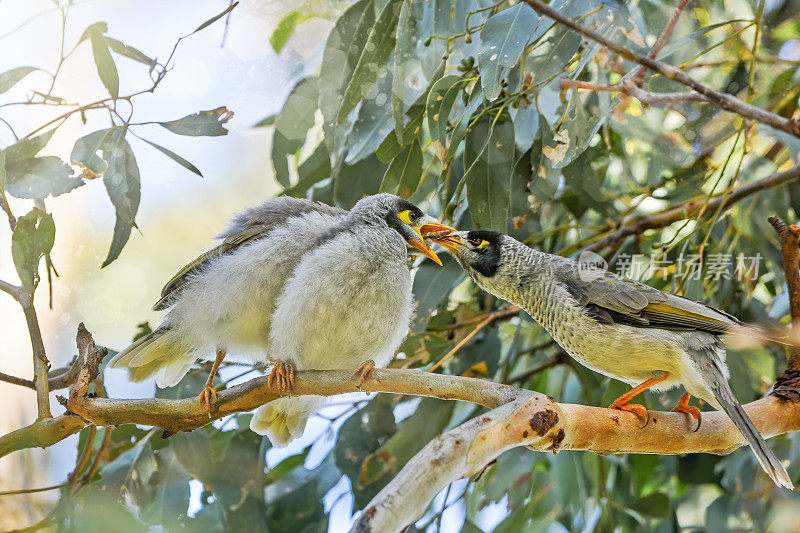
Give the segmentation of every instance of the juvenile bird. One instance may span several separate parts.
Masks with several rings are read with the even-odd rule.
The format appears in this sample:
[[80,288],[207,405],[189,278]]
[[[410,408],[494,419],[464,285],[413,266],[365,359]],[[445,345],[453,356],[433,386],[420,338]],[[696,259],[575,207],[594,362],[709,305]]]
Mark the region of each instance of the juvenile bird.
[[647,420],[647,410],[641,405],[628,403],[634,396],[647,389],[664,390],[682,384],[687,391],[674,410],[692,415],[700,425],[700,411],[687,403],[692,393],[727,414],[748,442],[763,469],[776,484],[791,489],[793,485],[786,471],[734,396],[727,381],[729,374],[725,361],[726,351],[720,336],[726,333],[763,334],[756,326],[744,324],[731,315],[701,303],[655,289],[646,285],[573,260],[536,251],[508,236],[492,231],[452,232],[433,239],[447,248],[478,285],[487,291],[524,309],[545,328],[557,343],[576,360],[592,370],[627,383],[634,387],[612,403],[611,408],[634,412]]
[[[297,369],[355,369],[363,381],[371,368],[388,364],[407,331],[412,309],[411,281],[407,258],[412,251],[419,251],[441,264],[424,239],[425,232],[447,229],[407,200],[386,193],[362,198],[350,212],[311,201],[286,197],[273,198],[236,216],[227,231],[220,235],[223,242],[188,265],[167,283],[154,310],[170,309],[161,326],[116,355],[108,365],[128,368],[131,380],[140,381],[155,374],[158,387],[177,385],[197,359],[216,353],[214,365],[198,401],[210,408],[216,394],[212,378],[228,353],[245,362],[275,362],[268,381],[289,392]],[[265,435],[278,447],[303,434],[308,417],[323,403],[319,396],[278,399],[259,408],[251,422],[252,430]]]

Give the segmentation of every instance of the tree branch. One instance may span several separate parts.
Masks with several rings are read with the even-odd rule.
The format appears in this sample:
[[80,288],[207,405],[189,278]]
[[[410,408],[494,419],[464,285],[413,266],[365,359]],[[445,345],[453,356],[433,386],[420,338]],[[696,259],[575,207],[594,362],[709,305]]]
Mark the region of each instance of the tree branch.
[[[77,376],[79,368],[78,359],[74,358],[67,366],[52,370],[48,374],[48,383],[50,391],[66,388],[73,384]],[[0,381],[21,386],[35,390],[35,385],[33,381],[0,372]]]
[[31,296],[25,290],[20,300],[30,337],[33,355],[34,377],[34,383],[37,394],[38,419],[52,418],[49,400],[49,382],[48,378],[49,362],[47,358],[36,312]]
[[684,220],[701,210],[712,211],[721,207],[723,211],[729,208],[734,204],[756,193],[777,187],[800,178],[800,164],[783,172],[776,173],[761,180],[753,181],[735,189],[728,195],[721,194],[712,198],[707,202],[700,200],[691,200],[660,212],[647,215],[637,218],[621,226],[611,233],[586,247],[585,250],[598,251],[609,246],[612,246],[628,236],[640,234],[647,230],[665,227],[677,221]]
[[[511,402],[465,423],[435,438],[407,463],[396,477],[374,497],[350,532],[399,532],[419,518],[439,491],[451,482],[477,473],[503,452],[516,446],[527,446],[535,451],[587,450],[598,454],[627,453],[671,454],[704,453],[727,454],[745,443],[741,434],[723,412],[703,412],[703,424],[697,432],[690,431],[691,421],[685,415],[674,413],[651,413],[651,424],[641,429],[639,419],[630,413],[588,406],[558,403],[540,393],[521,391],[520,396]],[[768,397],[746,405],[745,410],[766,438],[787,432],[800,430],[800,403],[782,401],[774,397]]]
[[[800,239],[800,229],[795,225],[787,225],[777,216],[769,217],[769,221],[779,235],[785,274],[790,304],[792,338],[796,338],[800,329],[800,259],[799,255]],[[796,345],[792,345],[790,352],[786,370],[776,379],[774,394],[787,399],[800,400],[800,348]]]
[[672,66],[647,56],[642,55],[614,42],[608,38],[595,31],[575,22],[552,8],[540,0],[523,0],[538,13],[549,17],[577,32],[585,37],[601,44],[620,55],[624,58],[635,62],[663,75],[667,78],[682,84],[709,98],[709,103],[723,109],[754,121],[763,123],[796,136],[800,137],[800,122],[783,117],[743,101],[729,94],[715,90],[699,82],[682,71]]
[[[655,59],[670,37],[679,18],[688,3],[688,0],[680,0],[667,24],[662,31],[653,47],[648,54],[648,58]],[[645,66],[641,66],[637,71],[633,78],[634,83],[637,85],[641,82],[646,70]]]

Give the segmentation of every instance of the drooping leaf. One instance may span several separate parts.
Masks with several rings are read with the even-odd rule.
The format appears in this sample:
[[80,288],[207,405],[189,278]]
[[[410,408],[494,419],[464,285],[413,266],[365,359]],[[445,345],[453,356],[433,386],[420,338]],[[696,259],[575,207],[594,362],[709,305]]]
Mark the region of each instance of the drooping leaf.
[[295,10],[288,13],[279,21],[269,40],[270,43],[276,53],[280,52],[297,25],[309,19],[314,18],[315,15]]
[[534,104],[528,105],[521,105],[517,110],[513,120],[514,125],[515,143],[516,149],[519,154],[527,152],[531,147],[538,131],[539,121],[539,113]]
[[440,255],[444,266],[440,267],[429,260],[424,262],[419,266],[414,277],[413,292],[417,303],[411,326],[411,333],[420,333],[426,329],[431,313],[454,288],[463,278],[463,272],[460,266],[455,261]]
[[389,0],[384,7],[370,32],[364,47],[343,94],[336,118],[339,123],[343,121],[362,98],[367,95],[375,82],[379,71],[386,63],[395,45],[396,29],[402,4],[397,0]]
[[402,152],[395,157],[391,162],[384,175],[380,187],[380,192],[388,192],[406,198],[410,197],[416,189],[422,174],[423,156],[421,146],[416,138],[404,148]]
[[413,0],[402,0],[396,32],[396,44],[394,56],[393,79],[391,86],[391,102],[392,114],[395,126],[395,133],[398,141],[402,146],[408,142],[404,133],[405,89],[408,65],[410,61],[416,36],[416,21],[413,15]]
[[30,66],[22,66],[7,71],[0,74],[0,94],[1,94],[7,91],[29,74],[40,69]]
[[475,86],[470,94],[468,102],[461,116],[458,121],[454,126],[449,146],[446,153],[445,166],[448,167],[457,153],[458,149],[465,137],[469,125],[473,115],[483,103],[484,99],[480,87]]
[[272,160],[277,180],[284,188],[289,186],[290,176],[288,156],[295,156],[304,144],[308,130],[314,125],[318,98],[318,82],[316,77],[308,77],[298,82],[292,90],[275,120],[275,127],[272,145]]
[[382,179],[388,166],[382,163],[374,154],[351,165],[347,163],[343,164],[335,179],[333,187],[333,196],[336,204],[349,209],[359,200],[365,196],[372,194],[379,189]]
[[341,124],[336,119],[342,97],[365,45],[375,18],[373,5],[375,0],[360,0],[347,9],[337,21],[329,36],[325,46],[319,77],[319,108],[322,113],[324,121],[323,126],[324,138],[333,166],[338,165],[344,146],[346,136],[350,126],[347,122]]
[[514,156],[514,136],[513,125],[509,120],[502,123],[494,123],[490,117],[484,117],[475,124],[467,134],[464,155],[465,177],[471,218],[475,227],[505,232],[509,215],[509,201],[511,173]]
[[86,40],[91,38],[92,33],[98,32],[96,33],[104,34],[108,32],[108,26],[106,22],[101,21],[90,24],[82,33],[78,41],[78,45],[79,44]]
[[65,164],[60,158],[52,156],[36,157],[7,165],[6,171],[7,175],[6,191],[17,198],[40,199],[50,196],[59,196],[85,184],[82,179],[72,177],[73,172],[71,167]]
[[486,99],[493,101],[498,97],[501,91],[500,81],[506,74],[519,60],[523,50],[536,28],[539,21],[536,12],[523,2],[503,10],[489,18],[484,25],[481,34],[481,39],[484,44],[484,48],[477,58],[480,68],[482,89]]
[[183,167],[203,178],[203,176],[200,170],[194,165],[183,157],[164,147],[146,139],[140,139],[152,146]]
[[119,78],[116,66],[109,50],[109,46],[104,37],[99,31],[95,30],[90,33],[90,38],[95,63],[99,77],[113,99],[117,99],[119,95]]
[[427,98],[426,107],[426,111],[428,127],[432,139],[439,142],[442,146],[446,146],[447,128],[450,114],[456,99],[467,84],[465,80],[459,76],[453,75],[449,75],[441,78],[432,86]]
[[199,25],[190,35],[194,34],[200,31],[209,26],[218,20],[227,15],[240,3],[237,1],[232,3],[224,10],[218,14],[212,17]]
[[233,117],[234,113],[224,106],[215,109],[203,111],[194,114],[188,115],[176,120],[165,122],[159,122],[160,125],[176,134],[190,136],[216,136],[227,135],[228,131],[223,125]]
[[147,56],[139,50],[120,41],[107,36],[104,36],[105,41],[110,49],[119,54],[149,66],[152,68],[156,66],[156,60]]
[[125,493],[135,505],[144,500],[150,492],[150,480],[157,470],[157,465],[152,448],[148,442],[144,441],[139,443],[131,449],[117,457],[116,459],[102,467],[99,472],[102,482],[101,486],[104,493],[118,501]]
[[670,504],[668,496],[666,494],[659,492],[640,498],[629,506],[630,508],[645,516],[659,518],[663,519],[668,517]]
[[331,172],[330,158],[324,143],[320,143],[312,154],[298,166],[298,182],[292,186],[284,190],[283,193],[289,196],[300,197],[304,197],[308,190],[321,181],[327,178],[330,178]]
[[392,73],[387,71],[384,76],[379,78],[369,94],[362,103],[359,109],[347,142],[347,155],[345,160],[346,164],[353,164],[373,154],[393,128],[392,108],[387,105],[387,95],[392,91],[393,77]]
[[186,516],[190,496],[189,485],[190,477],[178,461],[171,447],[155,451],[156,469],[150,481],[151,491],[146,501],[140,503],[140,519],[151,524],[165,526],[165,528],[176,528],[181,524],[180,519]]
[[39,261],[44,255],[49,253],[54,243],[55,235],[55,226],[52,216],[35,207],[27,214],[19,218],[15,229],[12,235],[11,252],[16,270],[25,289],[32,295],[39,281],[38,270]]
[[133,152],[125,137],[126,131],[125,127],[114,130],[103,145],[103,159],[108,163],[108,167],[104,174],[103,182],[116,212],[116,219],[113,238],[108,254],[102,265],[104,267],[114,261],[119,255],[129,238],[132,229],[135,225],[135,217],[139,206],[141,187],[139,171]]

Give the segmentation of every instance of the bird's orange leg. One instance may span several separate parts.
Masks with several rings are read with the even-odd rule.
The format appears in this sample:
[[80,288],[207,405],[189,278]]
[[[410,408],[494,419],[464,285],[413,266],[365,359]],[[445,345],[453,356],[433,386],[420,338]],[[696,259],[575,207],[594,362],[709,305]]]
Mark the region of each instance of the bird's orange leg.
[[288,391],[290,392],[293,387],[295,379],[295,371],[294,366],[290,363],[285,363],[278,361],[273,361],[273,367],[268,377],[268,386],[271,387],[274,381],[277,385],[277,388],[281,391]]
[[198,401],[201,406],[205,404],[207,407],[209,419],[211,417],[211,398],[217,399],[217,392],[213,385],[213,379],[226,355],[225,350],[217,350],[217,354],[210,373],[206,383],[198,398]]
[[351,377],[352,379],[359,375],[359,389],[364,382],[368,377],[372,370],[376,368],[375,362],[371,359],[369,359],[356,368]]
[[629,401],[640,393],[657,384],[667,379],[670,374],[665,371],[661,377],[655,377],[647,380],[619,397],[611,404],[609,408],[632,412],[645,420],[644,428],[649,421],[649,417],[647,409],[642,404],[628,404]]
[[688,393],[684,394],[677,404],[675,408],[670,411],[675,412],[680,412],[688,414],[694,418],[697,422],[697,426],[694,430],[695,432],[700,429],[701,421],[701,414],[699,409],[695,407],[688,405],[689,399],[691,398],[691,394],[687,392]]

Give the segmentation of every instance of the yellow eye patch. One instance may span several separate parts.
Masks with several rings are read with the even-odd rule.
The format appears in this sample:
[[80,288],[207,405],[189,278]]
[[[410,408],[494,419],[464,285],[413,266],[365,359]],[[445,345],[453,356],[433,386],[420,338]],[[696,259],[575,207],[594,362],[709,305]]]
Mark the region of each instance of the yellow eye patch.
[[489,241],[485,240],[482,240],[478,246],[476,246],[477,249],[481,249],[490,244]]
[[411,211],[412,210],[405,210],[398,213],[397,216],[400,220],[406,224],[411,225],[412,223],[411,216],[412,218]]

